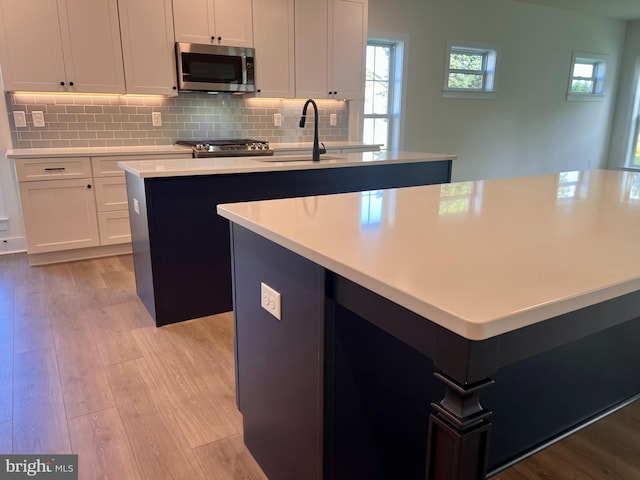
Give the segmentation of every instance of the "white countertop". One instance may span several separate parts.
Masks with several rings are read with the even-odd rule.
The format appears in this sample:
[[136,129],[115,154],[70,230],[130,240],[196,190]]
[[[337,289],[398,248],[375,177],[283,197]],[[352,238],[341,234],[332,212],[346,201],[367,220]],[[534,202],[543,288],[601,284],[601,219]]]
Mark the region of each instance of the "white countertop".
[[288,161],[293,158],[298,158],[302,156],[293,156],[267,157],[267,161],[262,157],[231,157],[151,160],[118,162],[119,167],[130,173],[142,178],[168,177],[263,172],[271,171],[304,170],[328,168],[351,167],[386,164],[411,163],[455,159],[456,155],[395,151],[389,152],[375,152],[343,153],[335,155],[331,154],[323,155],[321,162],[303,161]]
[[[182,153],[188,153],[192,147],[178,145],[153,145],[149,146],[96,147],[41,148],[21,149],[9,149],[6,153],[6,157],[15,159],[22,158],[52,158],[82,156],[106,156],[129,155],[161,154]],[[310,152],[312,148],[312,142],[300,142],[298,143],[271,143],[271,148],[277,152],[298,151],[308,149]],[[340,149],[360,148],[366,145],[361,142],[341,141],[334,142],[324,142],[327,148]]]
[[374,191],[223,205],[217,206],[219,214],[469,339],[482,340],[640,289],[640,173],[603,170]]
[[155,154],[189,153],[192,148],[178,145],[159,145],[157,146],[133,146],[111,147],[80,147],[58,148],[8,149],[5,157],[17,159],[22,158],[51,158],[66,157],[89,156],[114,156],[125,155],[129,156]]
[[[277,152],[283,151],[284,152],[288,151],[311,150],[313,146],[313,142],[291,142],[287,143],[269,143],[272,149]],[[382,145],[380,144],[368,145],[361,142],[349,141],[341,141],[333,142],[323,142],[327,149],[356,149],[364,147],[375,147],[379,150]]]

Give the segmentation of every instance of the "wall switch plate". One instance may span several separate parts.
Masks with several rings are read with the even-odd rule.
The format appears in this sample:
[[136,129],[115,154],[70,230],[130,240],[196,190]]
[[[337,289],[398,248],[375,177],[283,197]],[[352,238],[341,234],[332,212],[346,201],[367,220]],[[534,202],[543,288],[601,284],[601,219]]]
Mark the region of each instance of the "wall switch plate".
[[330,126],[336,126],[337,124],[337,114],[333,113],[334,114],[330,114]]
[[158,126],[162,126],[162,122],[161,113],[159,112],[152,112],[152,125],[158,127]]
[[140,208],[138,199],[134,198],[133,201],[133,205],[135,213],[140,214]]
[[0,231],[7,231],[9,226],[8,223],[9,223],[9,219],[7,218],[0,218]]
[[44,115],[42,111],[32,111],[32,116],[34,127],[43,127],[45,126]]
[[262,308],[279,320],[281,320],[281,294],[270,287],[264,283],[261,282],[261,304]]
[[15,126],[19,128],[22,127],[27,127],[26,118],[26,113],[23,111],[14,111],[13,114]]
[[282,118],[280,113],[276,113],[273,115],[274,125],[275,126],[276,126],[280,127],[282,124]]

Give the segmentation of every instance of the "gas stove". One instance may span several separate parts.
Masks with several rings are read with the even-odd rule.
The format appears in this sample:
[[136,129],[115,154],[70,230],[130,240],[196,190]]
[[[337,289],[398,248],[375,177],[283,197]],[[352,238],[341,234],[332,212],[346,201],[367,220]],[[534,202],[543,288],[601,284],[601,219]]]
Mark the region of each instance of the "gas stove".
[[213,157],[236,156],[250,156],[273,155],[273,151],[270,147],[268,141],[249,139],[220,139],[216,140],[201,140],[177,141],[176,144],[191,146],[193,150],[193,158]]

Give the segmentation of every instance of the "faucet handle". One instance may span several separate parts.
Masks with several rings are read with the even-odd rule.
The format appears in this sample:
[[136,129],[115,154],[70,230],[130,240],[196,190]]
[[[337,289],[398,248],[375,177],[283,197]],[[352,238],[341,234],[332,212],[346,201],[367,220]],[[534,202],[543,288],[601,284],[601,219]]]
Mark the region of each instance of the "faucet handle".
[[322,154],[326,154],[327,152],[324,143],[320,142],[321,147],[319,149],[319,153]]

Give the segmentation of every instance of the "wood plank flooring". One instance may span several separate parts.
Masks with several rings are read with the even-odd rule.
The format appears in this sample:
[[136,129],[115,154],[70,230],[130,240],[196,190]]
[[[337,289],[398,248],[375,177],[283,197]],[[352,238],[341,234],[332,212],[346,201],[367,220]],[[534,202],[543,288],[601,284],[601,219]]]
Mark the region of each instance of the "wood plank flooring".
[[[78,453],[80,479],[155,480],[173,479],[262,480],[266,478],[242,442],[241,417],[235,405],[234,391],[232,314],[228,313],[157,328],[136,296],[131,255],[30,268],[25,255],[0,255],[0,453]],[[624,409],[494,477],[499,480],[566,479],[596,480],[609,479],[632,480],[640,477],[640,402]]]

